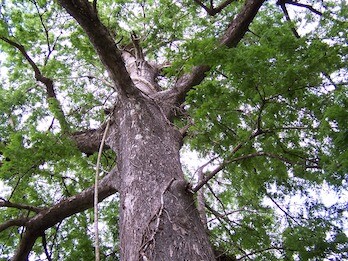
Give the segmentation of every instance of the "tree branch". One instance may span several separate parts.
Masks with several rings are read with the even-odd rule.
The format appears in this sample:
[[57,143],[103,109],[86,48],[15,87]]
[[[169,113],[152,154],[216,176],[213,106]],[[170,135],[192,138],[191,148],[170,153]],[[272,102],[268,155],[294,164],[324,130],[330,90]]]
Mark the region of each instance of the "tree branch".
[[[27,260],[30,252],[37,238],[42,236],[45,230],[53,226],[68,217],[93,207],[94,191],[94,186],[93,186],[76,195],[61,201],[55,205],[40,212],[25,223],[26,227],[25,233],[23,235],[15,254],[11,260],[14,261],[20,261]],[[116,169],[114,169],[101,180],[98,186],[99,203],[107,197],[117,192],[118,184],[115,184],[118,174]]]
[[245,34],[248,30],[249,26],[255,17],[265,0],[247,0],[244,6],[240,12],[230,24],[222,38],[220,42],[230,48],[236,47]]
[[[287,21],[290,23],[292,22],[286,7],[285,4],[286,3],[280,2],[279,4],[282,10]],[[300,36],[297,31],[294,27],[295,26],[291,26],[291,30],[296,38],[299,39],[300,37]]]
[[140,94],[139,90],[135,86],[132,81],[122,59],[120,50],[117,47],[113,38],[108,30],[99,19],[97,14],[94,8],[90,2],[86,0],[78,0],[74,1],[66,0],[58,0],[59,4],[77,21],[86,33],[105,67],[108,72],[110,77],[114,83],[116,88],[121,94],[132,95]]
[[205,5],[199,0],[194,0],[195,4],[196,3],[204,9],[209,15],[213,15],[212,12],[213,8],[214,9],[212,5],[211,8],[209,8]]
[[93,0],[93,8],[97,15],[97,0]]
[[201,189],[206,183],[210,180],[218,173],[225,168],[229,161],[225,161],[217,167],[207,175],[206,175],[204,179],[199,182],[192,190],[194,193]]
[[297,224],[299,224],[299,222],[291,215],[278,204],[268,193],[266,193],[267,197],[283,212],[287,218],[289,218],[295,222]]
[[[43,16],[40,12],[39,6],[38,5],[36,1],[34,0],[32,1],[31,1],[34,5],[38,14],[40,21],[41,24],[44,30],[46,41],[48,49],[48,57],[52,51],[49,39],[49,31],[43,20]],[[46,60],[47,62],[47,59]]]
[[0,36],[0,39],[4,41],[19,50],[30,65],[34,71],[36,80],[42,83],[46,86],[47,97],[47,101],[49,105],[51,111],[55,118],[57,118],[60,124],[62,131],[68,133],[69,131],[69,125],[67,121],[66,120],[64,113],[58,100],[56,96],[56,94],[54,88],[53,80],[44,76],[36,64],[31,58],[26,51],[23,45],[17,43],[3,36]]
[[[227,160],[222,163],[211,172],[192,189],[193,192],[196,192],[218,173],[224,169],[227,165],[233,162],[234,162],[251,158],[263,156],[277,159],[286,163],[293,164],[291,161],[281,156],[275,154],[264,152],[256,152],[249,154],[245,155],[229,160]],[[235,147],[231,154],[233,154],[232,155],[243,146],[240,144]]]
[[13,203],[3,198],[0,198],[0,207],[6,207],[20,209],[24,209],[35,212],[35,213],[39,213],[41,211],[45,209],[46,208],[43,208],[27,205],[15,203]]
[[9,220],[1,224],[0,225],[0,232],[1,232],[7,229],[8,228],[15,226],[25,226],[25,224],[31,219],[29,218],[24,217],[24,218],[15,219]]
[[252,251],[249,253],[247,253],[235,260],[238,260],[236,261],[247,259],[245,258],[249,258],[249,256],[255,255],[255,254],[264,252],[269,251],[275,250],[282,251],[287,250],[294,251],[296,250],[292,250],[281,247],[272,246],[270,247],[261,249],[253,251]]
[[[88,155],[88,156],[94,154],[92,153],[98,152],[102,138],[104,130],[104,128],[100,128],[98,129],[92,130],[88,130],[80,132],[73,133],[70,137],[76,144],[78,149],[82,152]],[[109,147],[105,143],[104,148],[105,149],[109,149]]]
[[[42,76],[41,72],[35,63],[30,57],[27,53],[23,45],[17,43],[3,36],[0,36],[0,39],[11,45],[16,48],[21,52],[24,57],[29,63],[33,69],[35,73],[35,76],[36,80],[40,81],[43,83],[44,83],[48,80],[43,78],[46,78]],[[48,92],[49,97],[55,97],[54,94],[55,93]]]
[[236,0],[227,0],[221,3],[218,7],[214,8],[212,1],[211,2],[211,7],[209,8],[200,1],[198,0],[194,0],[197,4],[201,6],[210,16],[214,16],[219,13],[226,7],[233,2],[238,1]]
[[288,0],[283,1],[287,4],[294,5],[294,6],[303,7],[308,9],[312,12],[320,16],[324,15],[323,14],[323,13],[317,10],[310,5],[300,3],[296,1]]
[[[249,26],[258,12],[265,0],[247,0],[245,4],[240,12],[232,21],[225,32],[222,36],[220,40],[220,45],[230,48],[236,47],[247,31]],[[158,95],[159,97],[164,96],[164,99],[173,99],[174,97],[173,104],[178,104],[182,103],[187,92],[193,87],[199,84],[203,81],[206,76],[206,73],[210,70],[210,66],[204,65],[200,65],[192,68],[191,72],[180,77],[173,88],[168,91],[165,91]]]
[[[197,209],[201,220],[206,230],[208,230],[207,221],[207,217],[205,209],[205,199],[204,190],[202,187],[197,193]],[[214,161],[217,157],[214,157],[206,163],[197,169],[198,181],[198,183],[202,182],[204,179],[204,175],[205,177],[203,170],[207,165]]]
[[46,255],[46,257],[48,261],[52,261],[51,255],[48,250],[47,245],[46,235],[44,232],[41,238],[42,238],[42,246]]

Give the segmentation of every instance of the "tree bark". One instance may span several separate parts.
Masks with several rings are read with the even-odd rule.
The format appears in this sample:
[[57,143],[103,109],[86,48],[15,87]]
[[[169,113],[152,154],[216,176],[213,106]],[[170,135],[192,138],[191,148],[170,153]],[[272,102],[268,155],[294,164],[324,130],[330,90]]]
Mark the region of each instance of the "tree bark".
[[200,221],[192,194],[187,191],[187,183],[184,178],[179,157],[182,137],[178,130],[166,119],[161,107],[152,100],[138,97],[137,99],[130,98],[122,100],[116,110],[114,116],[115,123],[111,128],[107,142],[111,148],[117,152],[118,158],[117,164],[120,175],[119,191],[121,200],[120,215],[120,247],[122,260],[178,260],[215,260],[214,255],[203,225]]

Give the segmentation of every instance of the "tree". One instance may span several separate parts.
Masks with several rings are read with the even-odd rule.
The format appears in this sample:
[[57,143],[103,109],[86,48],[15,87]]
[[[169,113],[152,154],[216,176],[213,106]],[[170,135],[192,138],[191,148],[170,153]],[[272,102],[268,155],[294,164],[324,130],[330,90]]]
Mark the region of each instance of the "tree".
[[[94,181],[95,163],[100,160],[102,175],[97,185],[97,199],[101,204],[101,259],[106,260],[240,260],[248,259],[265,260],[341,260],[348,257],[347,222],[347,202],[342,195],[347,192],[348,143],[347,61],[347,7],[344,1],[265,1],[261,0],[189,1],[113,1],[59,0],[55,2],[31,0],[27,1],[2,1],[0,34],[1,68],[0,177],[7,191],[2,191],[0,220],[1,258],[26,261],[30,255],[45,260],[91,260],[95,254],[92,227],[93,219]],[[194,172],[185,169],[180,162],[180,150],[183,146],[197,152],[208,161]],[[330,191],[331,202],[321,200],[326,196],[323,191]]]

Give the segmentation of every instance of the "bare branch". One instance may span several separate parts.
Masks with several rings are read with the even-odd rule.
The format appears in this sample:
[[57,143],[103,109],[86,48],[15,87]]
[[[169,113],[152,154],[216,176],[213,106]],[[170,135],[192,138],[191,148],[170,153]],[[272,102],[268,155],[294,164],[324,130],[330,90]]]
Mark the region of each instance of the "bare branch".
[[325,72],[322,72],[323,74],[334,88],[337,90],[339,89],[339,86],[334,82],[329,74]]
[[249,26],[255,17],[265,0],[247,0],[244,6],[238,15],[233,20],[229,25],[226,31],[221,40],[221,44],[225,45],[230,48],[236,47],[245,34],[248,30]]
[[205,178],[196,185],[192,190],[193,192],[197,192],[200,189],[211,179],[218,173],[225,168],[228,163],[230,163],[227,161],[225,161],[217,167],[212,171],[208,174],[210,175],[205,176]]
[[[205,227],[205,229],[208,229],[207,224],[207,217],[205,209],[205,199],[204,190],[202,187],[197,193],[197,209],[199,213],[200,218],[202,222]],[[197,172],[198,176],[198,183],[202,182],[204,179],[204,175],[205,177],[203,170],[205,167],[216,159],[216,157],[214,157],[206,163],[199,168],[198,168]]]
[[140,45],[140,40],[141,38],[137,36],[135,32],[133,31],[131,34],[131,38],[134,48],[135,56],[137,63],[143,62],[145,60],[144,58],[144,54],[142,49]]
[[45,35],[46,39],[46,41],[48,49],[48,52],[50,55],[51,51],[51,47],[49,39],[49,31],[43,20],[43,16],[40,12],[39,7],[36,1],[34,0],[32,1],[31,1],[35,6],[37,12],[40,20],[40,22],[44,30]]
[[225,215],[229,214],[227,212],[226,214],[226,209],[224,204],[212,188],[209,183],[206,183],[206,185],[210,192],[213,196],[219,203],[221,206],[223,210]]
[[[50,79],[48,79],[42,76],[41,72],[35,63],[30,57],[27,53],[23,45],[17,43],[3,36],[0,36],[0,39],[11,45],[16,48],[21,52],[24,57],[29,63],[33,69],[35,73],[35,76],[36,80],[40,81],[43,83],[44,83]],[[54,94],[48,93],[48,95],[52,95]],[[51,97],[55,97],[53,96],[48,96]]]
[[187,92],[194,86],[198,85],[203,81],[206,76],[206,73],[210,70],[210,66],[205,65],[201,65],[199,66],[195,66],[189,74],[186,74],[181,77],[176,83],[173,89],[169,90],[176,92],[175,97],[176,98],[175,102],[179,104],[183,102]]
[[273,198],[274,197],[271,197],[268,193],[266,194],[269,199],[284,213],[286,217],[291,219],[292,220],[296,223],[299,224],[299,222],[291,215],[278,204]]
[[95,12],[97,13],[97,0],[93,0],[93,7]]
[[212,14],[213,12],[213,6],[210,7],[212,8],[209,8],[202,3],[202,2],[198,0],[194,0],[194,2],[195,2],[205,10],[209,15],[214,15]]
[[235,1],[238,1],[236,0],[226,0],[225,2],[221,3],[218,7],[214,8],[213,7],[214,12],[218,13],[220,12],[226,7],[230,4]]
[[[242,256],[235,260],[242,260],[246,258],[249,258],[249,256],[255,255],[255,254],[264,252],[268,251],[277,250],[282,251],[286,249],[282,247],[271,246],[271,247],[266,248],[253,251]],[[287,250],[293,251],[295,250],[291,250],[289,249]]]

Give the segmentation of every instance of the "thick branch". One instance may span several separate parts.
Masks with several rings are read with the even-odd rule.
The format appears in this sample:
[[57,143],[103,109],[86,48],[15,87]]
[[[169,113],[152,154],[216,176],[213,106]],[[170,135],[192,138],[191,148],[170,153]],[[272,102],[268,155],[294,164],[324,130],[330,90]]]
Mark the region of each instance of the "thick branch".
[[124,63],[122,59],[120,50],[117,47],[108,29],[103,25],[99,19],[96,11],[92,4],[86,0],[77,0],[73,1],[69,0],[58,0],[59,4],[77,21],[86,33],[94,47],[102,62],[106,68],[117,89],[122,93],[129,95],[139,94],[139,90],[134,85],[127,71]]
[[[236,47],[247,31],[249,26],[258,12],[265,0],[247,0],[245,4],[240,12],[233,20],[229,25],[226,31],[220,40],[221,46],[226,46],[230,48]],[[182,103],[185,96],[188,91],[193,87],[199,84],[203,81],[206,76],[206,73],[210,70],[210,66],[204,65],[200,65],[194,67],[191,72],[182,76],[171,90],[163,93],[164,98],[170,98],[175,96],[174,103]]]
[[[93,207],[94,191],[94,185],[79,194],[68,198],[49,208],[42,211],[25,223],[26,230],[22,237],[16,252],[11,261],[20,261],[27,260],[30,252],[37,238],[41,236],[46,229],[52,227],[66,218],[90,208]],[[118,184],[113,184],[116,179],[117,171],[115,169],[101,180],[98,186],[99,202],[103,200],[117,191]]]
[[7,222],[0,224],[0,232],[1,232],[8,228],[15,226],[23,226],[31,219],[29,218],[24,218],[26,217],[22,218],[9,220]]
[[[82,131],[84,132],[78,132],[71,135],[70,137],[76,144],[79,150],[84,153],[88,155],[92,155],[93,153],[98,152],[102,138],[104,130],[103,128],[99,128],[101,129]],[[106,145],[105,144],[104,149],[108,149],[110,148]]]
[[122,57],[124,61],[127,70],[135,86],[143,93],[147,95],[155,94],[162,89],[161,88],[156,79],[158,75],[159,71],[157,64],[152,63],[145,60],[144,54],[140,44],[140,38],[132,31],[131,37],[132,43],[122,48]]
[[236,17],[230,24],[228,28],[222,38],[220,42],[230,48],[236,47],[245,34],[248,30],[249,26],[255,17],[265,0],[247,0],[244,6],[240,12]]
[[195,66],[190,73],[184,75],[178,80],[173,89],[176,94],[175,97],[175,103],[181,104],[183,102],[187,92],[193,87],[200,84],[204,79],[206,77],[206,73],[210,70],[210,66],[204,65],[198,65],[200,66]]

